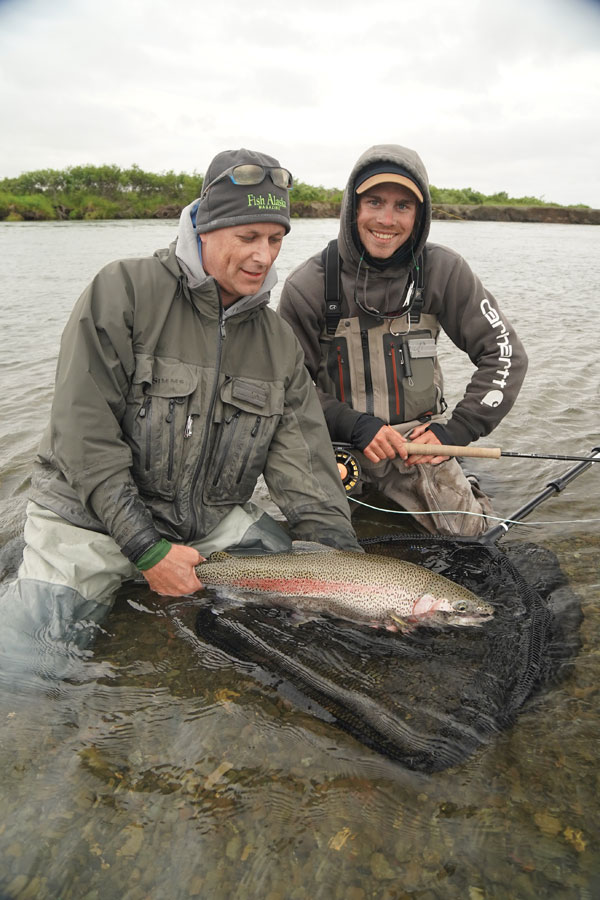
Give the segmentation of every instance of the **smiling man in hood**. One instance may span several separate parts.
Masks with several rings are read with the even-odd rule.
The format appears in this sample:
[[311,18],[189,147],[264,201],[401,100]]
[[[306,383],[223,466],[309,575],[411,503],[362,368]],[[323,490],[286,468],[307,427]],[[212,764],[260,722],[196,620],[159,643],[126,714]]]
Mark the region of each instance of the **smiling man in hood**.
[[[376,145],[363,153],[352,170],[342,200],[339,239],[292,271],[282,290],[279,312],[292,327],[303,347],[307,369],[316,383],[332,441],[350,443],[357,449],[363,480],[418,516],[418,521],[432,533],[476,535],[486,530],[491,505],[474,480],[466,477],[456,459],[438,456],[408,456],[405,445],[407,438],[422,443],[464,445],[490,433],[513,406],[527,369],[526,351],[493,297],[457,252],[428,241],[431,218],[431,203],[427,173],[417,152],[395,144]],[[451,412],[447,407],[437,349],[438,338],[442,329],[459,349],[468,354],[476,369],[461,399]]]
[[[320,405],[303,360],[302,350],[288,325],[267,305],[276,277],[274,262],[290,226],[289,198],[292,176],[271,155],[243,149],[218,154],[207,169],[201,196],[182,211],[176,243],[148,258],[115,261],[101,270],[79,299],[63,334],[50,423],[39,449],[25,531],[26,548],[17,583],[23,607],[38,604],[32,618],[65,625],[86,618],[101,618],[121,580],[143,574],[152,589],[162,595],[183,596],[201,587],[193,567],[213,550],[268,552],[289,549],[292,538],[359,550]],[[250,501],[259,476],[263,474],[272,498],[287,520],[289,533]]]

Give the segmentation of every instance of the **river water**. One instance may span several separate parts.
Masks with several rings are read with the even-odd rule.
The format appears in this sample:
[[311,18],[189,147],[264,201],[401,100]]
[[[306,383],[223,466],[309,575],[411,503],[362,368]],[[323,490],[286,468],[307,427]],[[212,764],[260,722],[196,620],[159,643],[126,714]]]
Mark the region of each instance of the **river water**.
[[[95,649],[70,679],[42,688],[4,689],[0,695],[0,896],[14,898],[228,898],[390,900],[405,898],[592,898],[600,896],[599,723],[600,673],[600,473],[594,466],[511,531],[503,542],[539,545],[553,553],[582,607],[581,646],[569,676],[527,705],[515,723],[461,766],[431,775],[413,772],[378,756],[329,723],[314,719],[252,676],[248,668],[197,642],[177,603],[160,603],[141,587],[122,590]],[[584,454],[600,445],[598,356],[600,264],[600,230],[592,226],[434,222],[431,238],[461,252],[500,302],[528,349],[531,364],[526,383],[510,416],[484,443],[511,451]],[[76,297],[101,265],[118,257],[145,255],[173,240],[176,222],[0,223],[0,546],[18,548],[31,461],[48,414],[60,334]],[[571,465],[563,462],[504,458],[473,465],[500,516],[509,516]],[[335,220],[297,220],[278,260],[280,279],[337,233]],[[443,339],[441,347],[449,405],[459,397],[473,366]],[[360,536],[395,530],[394,513],[360,508],[354,518]],[[17,561],[4,556],[5,576]]]

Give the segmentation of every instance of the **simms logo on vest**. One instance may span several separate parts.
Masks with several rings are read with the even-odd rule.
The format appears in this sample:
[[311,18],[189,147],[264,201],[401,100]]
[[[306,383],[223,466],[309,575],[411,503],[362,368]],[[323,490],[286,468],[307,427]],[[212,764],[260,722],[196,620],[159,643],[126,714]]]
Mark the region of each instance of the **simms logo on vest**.
[[256,207],[265,211],[278,211],[287,209],[287,204],[286,200],[278,197],[270,193],[265,197],[264,195],[257,195],[251,193],[247,195],[249,207]]

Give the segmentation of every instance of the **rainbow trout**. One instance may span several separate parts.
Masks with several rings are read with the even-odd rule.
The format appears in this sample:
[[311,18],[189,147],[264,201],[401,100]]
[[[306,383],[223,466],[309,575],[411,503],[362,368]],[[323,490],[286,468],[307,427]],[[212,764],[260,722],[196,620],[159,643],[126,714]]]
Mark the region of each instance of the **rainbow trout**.
[[492,607],[461,586],[423,567],[391,557],[340,550],[325,550],[321,552],[294,552],[241,557],[222,552],[212,553],[207,560],[196,567],[196,573],[200,581],[207,587],[221,586],[255,595],[267,595],[273,604],[315,613],[322,612],[361,623],[384,625],[440,622],[456,625],[479,624],[494,615]]

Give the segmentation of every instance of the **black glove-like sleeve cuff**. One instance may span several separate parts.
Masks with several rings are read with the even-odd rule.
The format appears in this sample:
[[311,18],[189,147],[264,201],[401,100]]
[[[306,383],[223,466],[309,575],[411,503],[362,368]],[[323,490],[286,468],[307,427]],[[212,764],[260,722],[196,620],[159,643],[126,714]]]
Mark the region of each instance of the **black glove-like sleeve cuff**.
[[160,535],[154,527],[148,527],[137,534],[121,547],[121,551],[129,560],[135,564],[144,554],[148,550],[161,540]]
[[[453,442],[447,430],[444,425],[438,423],[434,423],[430,425],[428,430],[434,433],[434,434],[442,444],[450,445],[454,443]],[[418,442],[419,438],[415,438],[416,442]]]
[[351,440],[352,445],[362,451],[365,449],[379,431],[386,423],[377,417],[372,416],[365,413],[360,415],[355,424],[352,431]]

